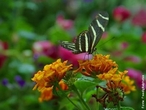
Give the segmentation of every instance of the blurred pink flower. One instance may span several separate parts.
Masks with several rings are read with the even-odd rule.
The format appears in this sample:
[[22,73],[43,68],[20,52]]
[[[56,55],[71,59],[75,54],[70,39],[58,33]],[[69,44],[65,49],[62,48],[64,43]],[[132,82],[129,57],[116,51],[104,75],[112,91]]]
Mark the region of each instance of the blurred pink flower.
[[142,72],[135,69],[129,68],[128,71],[128,75],[135,80],[136,83],[139,88],[142,88],[142,83],[144,83],[144,90],[146,90],[146,79],[143,80],[142,77],[143,74],[141,73]]
[[[3,51],[8,49],[8,43],[6,42],[4,42],[0,40],[0,51]],[[0,69],[7,58],[7,56],[2,54],[4,53],[2,52],[0,52]]]
[[143,33],[141,38],[142,42],[146,43],[146,32]]
[[69,62],[73,64],[74,67],[77,67],[78,65],[78,60],[83,59],[89,59],[93,56],[86,54],[88,53],[74,54],[70,51],[60,46],[58,47],[58,51],[59,53],[58,54],[60,58],[64,60],[68,60]]
[[115,8],[113,12],[113,15],[115,20],[120,22],[124,21],[130,17],[130,11],[125,8],[126,7],[120,6],[116,8]]
[[111,56],[119,57],[120,56],[123,54],[123,51],[119,50],[113,50],[113,53],[112,51]]
[[78,65],[78,60],[81,59],[89,59],[93,56],[86,53],[76,54],[74,54],[70,51],[60,46],[54,46],[51,42],[47,41],[37,41],[39,42],[35,42],[33,45],[33,49],[34,55],[37,59],[39,56],[43,56],[42,55],[50,57],[54,59],[61,58],[63,60],[67,60],[75,66],[73,67],[77,67]]
[[104,39],[106,39],[108,37],[108,33],[107,32],[103,32],[103,34],[101,38]]
[[126,49],[129,45],[129,43],[127,42],[122,42],[121,44],[121,48],[124,49]]
[[57,24],[63,28],[63,29],[67,30],[72,28],[74,24],[74,22],[72,20],[64,19],[64,16],[63,15],[59,15],[58,17],[57,15],[57,21],[56,19]]
[[140,63],[141,61],[141,59],[137,56],[133,56],[135,55],[131,56],[127,56],[123,59],[126,61],[132,62],[135,63]]
[[48,41],[37,41],[39,42],[35,42],[33,45],[33,49],[34,55],[38,56],[43,55],[50,57],[54,59],[56,59],[58,57],[57,48],[57,47],[50,42]]
[[138,11],[134,16],[132,20],[132,22],[134,25],[143,26],[141,27],[146,27],[146,9],[142,9]]

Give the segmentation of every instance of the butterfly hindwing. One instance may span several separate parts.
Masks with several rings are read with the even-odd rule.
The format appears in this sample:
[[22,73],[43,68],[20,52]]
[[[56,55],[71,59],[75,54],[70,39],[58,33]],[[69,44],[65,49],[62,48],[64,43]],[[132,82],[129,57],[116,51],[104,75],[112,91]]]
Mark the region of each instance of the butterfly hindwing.
[[88,31],[84,31],[80,33],[77,37],[75,44],[76,48],[80,53],[85,52],[86,52],[87,48],[86,48],[88,44],[88,40],[87,35],[86,35]]
[[60,43],[62,47],[66,48],[66,49],[70,50],[74,53],[77,53],[78,50],[76,50],[75,43],[71,43],[67,41],[61,41]]

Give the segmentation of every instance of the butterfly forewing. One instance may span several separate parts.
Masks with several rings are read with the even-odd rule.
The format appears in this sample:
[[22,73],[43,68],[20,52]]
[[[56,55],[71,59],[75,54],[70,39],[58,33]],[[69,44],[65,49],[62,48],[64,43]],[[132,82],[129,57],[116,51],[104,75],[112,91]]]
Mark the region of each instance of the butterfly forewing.
[[78,53],[89,52],[87,53],[91,54],[95,51],[95,47],[99,41],[102,35],[105,30],[106,25],[107,25],[109,19],[108,14],[109,13],[103,12],[99,12],[95,18],[91,23],[87,31],[84,31],[82,32],[78,35],[75,43],[70,43],[67,41],[63,41],[61,42],[61,46],[67,49],[72,51],[74,53]]
[[105,30],[105,28],[108,22],[109,16],[108,18],[108,13],[104,12],[99,12],[101,13],[98,13],[96,17],[91,23],[89,27],[89,31],[91,39],[91,43],[89,44],[92,44],[88,47],[90,47],[90,53],[92,53],[95,49],[95,47],[99,41],[102,36],[102,35]]

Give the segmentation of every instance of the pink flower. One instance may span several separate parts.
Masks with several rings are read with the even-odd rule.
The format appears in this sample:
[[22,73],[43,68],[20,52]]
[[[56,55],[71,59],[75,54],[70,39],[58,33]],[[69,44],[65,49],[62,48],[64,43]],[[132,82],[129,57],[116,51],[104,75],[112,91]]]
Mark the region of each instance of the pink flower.
[[141,78],[142,73],[140,71],[130,68],[128,70],[128,74],[131,78],[135,79],[140,80]]
[[137,56],[133,56],[135,55],[131,56],[127,56],[123,59],[126,61],[132,62],[135,63],[140,63],[141,61],[141,59]]
[[128,11],[125,7],[121,6],[118,6],[120,7],[115,8],[113,12],[113,15],[115,20],[120,22],[124,21],[130,17],[130,14],[129,9]]
[[142,72],[135,69],[129,68],[128,71],[128,75],[135,80],[138,87],[142,88],[142,83],[144,83],[144,90],[146,90],[146,79],[143,79],[142,76],[144,74],[140,73]]
[[67,30],[72,28],[74,24],[72,20],[64,19],[64,16],[63,15],[59,15],[57,18],[57,21],[56,21],[58,25],[62,27],[63,29]]
[[113,56],[118,57],[122,55],[123,53],[123,51],[119,50],[115,50],[110,54]]
[[[8,49],[8,45],[7,42],[4,42],[0,40],[0,51],[3,51]],[[7,56],[2,53],[4,52],[1,52],[0,55],[0,68],[1,68],[7,58]]]
[[58,57],[57,51],[57,47],[52,44],[51,42],[47,41],[37,41],[39,42],[35,42],[33,45],[33,49],[34,55],[39,56],[44,55],[52,58],[55,59]]
[[141,39],[143,43],[146,43],[146,33],[145,31],[142,35]]
[[146,9],[142,9],[138,11],[134,16],[132,20],[132,22],[134,25],[143,26],[141,27],[146,27]]
[[74,67],[77,67],[78,65],[78,60],[83,59],[89,59],[93,56],[86,54],[88,53],[74,54],[70,51],[60,46],[57,48],[59,48],[58,51],[59,53],[58,54],[60,58],[64,60],[68,60],[69,62],[73,64]]
[[108,33],[106,32],[104,32],[101,38],[104,39],[106,39],[108,37]]
[[121,44],[121,48],[124,49],[126,49],[129,45],[129,43],[127,42],[122,42]]
[[39,56],[44,56],[42,55],[50,57],[54,59],[61,58],[63,60],[67,60],[75,66],[73,67],[77,67],[78,65],[78,60],[81,59],[89,59],[93,56],[86,53],[77,54],[73,54],[72,51],[70,51],[60,46],[55,46],[51,43],[48,41],[38,41],[40,42],[35,42],[33,45],[33,49],[34,55],[37,59]]

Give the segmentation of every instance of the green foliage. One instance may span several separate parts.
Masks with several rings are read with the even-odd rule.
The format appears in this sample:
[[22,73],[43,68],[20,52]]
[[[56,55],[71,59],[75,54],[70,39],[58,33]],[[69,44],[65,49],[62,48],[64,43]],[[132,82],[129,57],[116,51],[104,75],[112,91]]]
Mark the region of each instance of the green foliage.
[[[42,67],[42,65],[51,63],[54,59],[47,56],[42,56],[35,60],[32,47],[35,42],[44,40],[52,42],[52,44],[58,45],[59,41],[63,40],[72,41],[73,37],[77,36],[80,32],[88,28],[88,26],[94,16],[98,10],[105,10],[109,13],[110,17],[109,25],[106,30],[108,34],[106,39],[101,39],[100,43],[97,46],[97,52],[105,54],[111,54],[111,57],[119,64],[119,68],[122,70],[129,68],[134,68],[141,71],[144,74],[146,74],[146,67],[145,69],[146,59],[145,50],[146,44],[142,42],[141,37],[142,33],[145,31],[144,28],[137,26],[133,26],[131,23],[131,18],[126,21],[121,23],[114,21],[112,13],[115,8],[120,5],[124,5],[126,7],[134,13],[135,12],[131,10],[138,10],[135,6],[139,7],[143,6],[146,2],[137,0],[125,0],[121,1],[113,0],[105,1],[107,0],[72,0],[72,2],[69,0],[0,0],[0,42],[8,42],[8,49],[2,50],[0,44],[0,55],[6,55],[7,57],[5,61],[0,68],[0,81],[2,82],[5,77],[9,80],[9,84],[5,87],[1,82],[0,87],[0,110],[46,110],[44,109],[53,110],[75,110],[71,103],[67,102],[65,98],[60,100],[51,102],[47,102],[39,103],[38,98],[40,94],[32,90],[34,84],[32,83],[31,78],[37,70]],[[85,99],[89,100],[89,97],[96,91],[87,87],[95,84],[90,82],[93,79],[87,79],[82,78],[85,80],[75,82],[75,84],[80,90]],[[141,91],[138,87],[136,92],[131,95],[130,94],[123,105],[129,102],[126,106],[130,106],[137,110],[141,108],[141,95]],[[57,24],[57,16],[60,14],[64,15],[64,19],[71,19],[74,23],[71,30],[67,30]],[[123,60],[128,56],[137,56],[141,62],[135,63],[129,61]],[[24,87],[20,86],[15,79],[17,75],[21,76],[26,83]],[[125,50],[120,48],[122,42],[127,42],[129,46]],[[119,51],[123,54],[119,56],[112,54],[117,51]],[[124,107],[120,110],[133,110],[132,108]],[[109,40],[114,37],[116,37],[112,40]],[[85,94],[87,90],[89,93]],[[106,110],[112,110],[107,108]],[[79,102],[74,102],[77,104]]]

